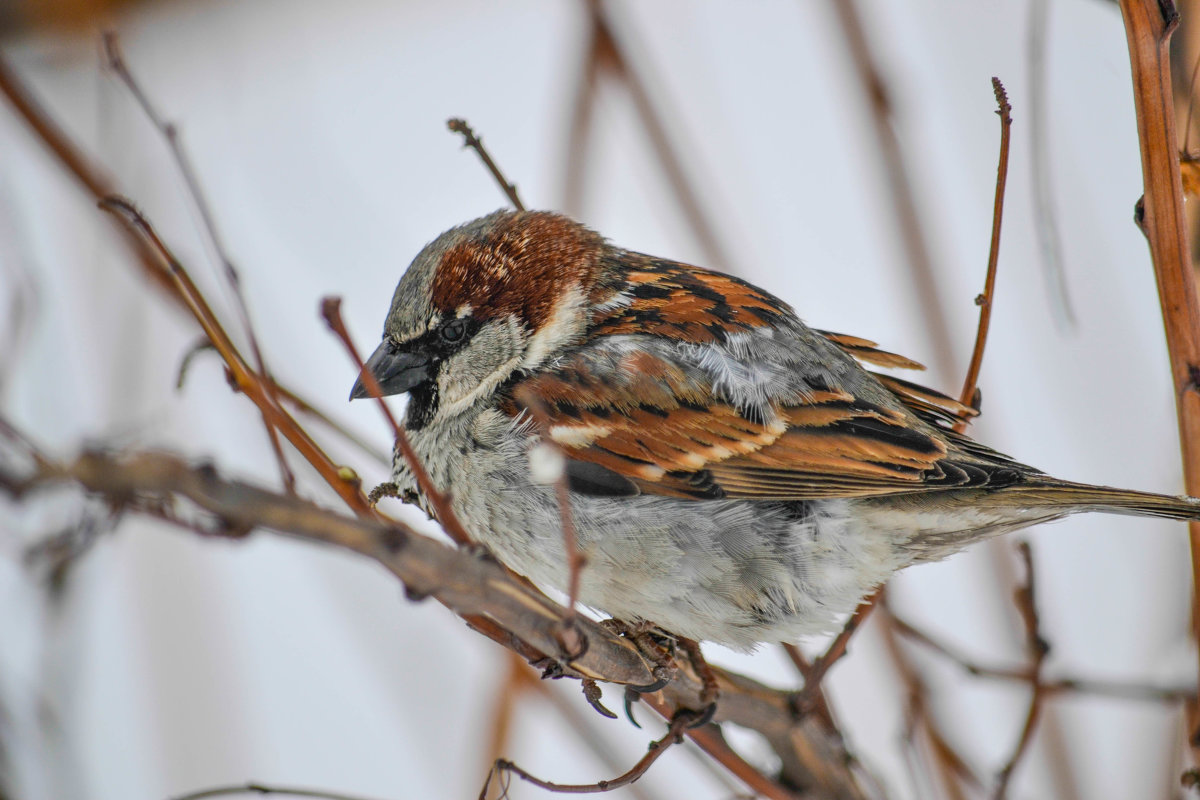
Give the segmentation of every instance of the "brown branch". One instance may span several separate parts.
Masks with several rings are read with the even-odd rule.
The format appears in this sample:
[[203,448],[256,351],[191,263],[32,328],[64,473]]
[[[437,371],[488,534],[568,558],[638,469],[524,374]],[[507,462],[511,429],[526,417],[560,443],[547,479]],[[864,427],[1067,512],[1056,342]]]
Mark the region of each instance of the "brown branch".
[[340,469],[290,416],[271,401],[262,378],[247,366],[184,269],[173,257],[146,220],[127,202],[114,197],[111,181],[69,139],[4,60],[0,57],[0,91],[61,163],[98,202],[113,210],[120,231],[132,248],[146,274],[193,315],[223,358],[238,389],[270,417],[274,425],[356,513],[369,515],[374,513],[356,484],[345,479]]
[[[328,511],[299,498],[220,478],[211,466],[193,467],[178,457],[159,453],[139,453],[121,457],[89,451],[70,464],[35,466],[32,476],[19,477],[0,473],[0,488],[19,498],[29,492],[60,482],[76,483],[123,509],[161,516],[164,509],[193,506],[213,517],[218,524],[198,527],[207,533],[239,535],[261,528],[358,552],[379,562],[403,582],[410,599],[433,597],[466,619],[471,627],[546,669],[546,675],[593,679],[627,685],[645,685],[655,680],[653,668],[628,641],[581,615],[574,623],[590,643],[586,652],[565,663],[545,655],[557,652],[564,609],[508,573],[500,564],[420,535],[400,523],[374,519],[357,519]],[[787,692],[772,689],[743,676],[715,668],[721,699],[714,718],[761,732],[782,760],[786,779],[791,785],[806,786],[838,800],[864,797],[850,771],[841,741],[822,727],[795,721]],[[669,717],[680,708],[699,708],[704,685],[690,670],[681,668],[661,692],[643,697],[655,710]],[[771,798],[791,798],[789,791],[761,774],[754,789]],[[737,760],[721,761],[741,778]],[[191,505],[175,506],[178,499],[187,499]],[[773,792],[763,792],[761,786],[774,786]]]
[[451,506],[449,496],[439,490],[413,449],[405,432],[395,418],[385,400],[381,389],[373,373],[367,369],[364,361],[350,336],[340,313],[341,299],[336,297],[324,297],[320,305],[321,315],[337,338],[341,341],[358,370],[369,397],[374,398],[392,429],[397,446],[411,470],[418,485],[434,510],[437,520],[451,540],[461,546],[470,544],[471,540]]
[[[133,75],[123,57],[116,33],[110,31],[103,33],[103,43],[108,64],[129,90],[153,126],[163,138],[184,180],[187,191],[198,211],[211,245],[223,267],[225,277],[231,289],[242,326],[246,334],[258,373],[266,378],[269,398],[278,406],[278,398],[274,381],[266,367],[241,286],[241,279],[219,235],[214,217],[204,195],[190,159],[181,144],[177,127],[166,121],[157,111],[147,95]],[[286,460],[279,438],[278,432],[269,415],[264,410],[262,418],[286,490],[292,494],[295,490],[295,477]]]
[[[812,663],[804,675],[805,683],[802,689],[796,694],[795,705],[798,713],[805,714],[815,710],[823,701],[820,692],[820,685],[830,668],[846,654],[849,641],[874,609],[884,589],[880,587],[861,603],[825,652]],[[794,660],[798,668],[800,662]],[[831,717],[829,721],[832,726]]]
[[[1171,0],[1120,0],[1130,53],[1144,185],[1141,225],[1149,244],[1163,316],[1176,401],[1186,491],[1192,495],[1200,494],[1200,310],[1194,271],[1190,263],[1179,168],[1168,51],[1169,38],[1179,18]],[[1193,583],[1192,634],[1200,639],[1200,523],[1192,521],[1189,525]],[[1196,719],[1189,724],[1196,730]]]
[[[1195,689],[1162,687],[1137,683],[1073,677],[1043,678],[1041,684],[1047,700],[1057,695],[1075,693],[1093,695],[1106,698],[1173,704],[1186,702],[1196,697]],[[892,614],[892,623],[899,633],[953,663],[973,677],[1029,683],[1036,677],[1028,666],[1012,667],[989,665],[966,655],[959,650]]]
[[982,785],[979,779],[941,731],[929,707],[927,687],[899,643],[893,615],[888,604],[888,596],[886,591],[880,601],[879,628],[885,644],[897,669],[898,676],[905,686],[907,694],[907,726],[910,732],[906,739],[915,750],[918,735],[922,736],[942,786],[951,800],[961,800],[965,796],[960,781],[977,788]]
[[[998,78],[992,77],[992,84],[998,106],[997,112],[1001,123],[1000,151],[995,191],[991,239],[984,291],[975,300],[980,309],[979,322],[974,347],[960,395],[960,403],[977,408],[977,385],[989,330],[993,304],[1001,233],[1003,208],[1008,167],[1011,120],[1011,108],[1004,88]],[[956,424],[955,429],[962,433],[968,422],[964,419]]]
[[209,798],[242,795],[278,795],[295,797],[314,798],[321,800],[370,800],[362,796],[296,787],[274,786],[252,782],[247,784],[215,787],[176,796],[170,800],[205,800]]
[[510,761],[497,759],[485,782],[478,800],[487,800],[487,794],[494,777],[506,786],[504,779],[506,773],[515,774],[523,780],[541,788],[557,793],[583,794],[608,792],[632,783],[644,775],[651,765],[661,757],[671,745],[682,743],[682,731],[695,719],[695,712],[680,710],[674,716],[665,735],[660,739],[650,743],[647,753],[632,768],[618,777],[589,784],[561,784],[540,779]]
[[894,111],[888,89],[868,43],[857,9],[857,0],[829,0],[840,24],[862,90],[868,103],[880,160],[889,191],[898,229],[922,309],[921,318],[928,329],[936,355],[935,363],[946,376],[953,373],[954,356],[950,343],[954,340],[940,300],[940,293],[929,250],[917,211],[918,207],[906,165],[894,127]]
[[537,447],[551,448],[551,452],[563,462],[554,479],[554,484],[560,515],[564,549],[568,570],[567,609],[568,615],[563,621],[569,623],[576,613],[581,575],[587,560],[578,547],[577,532],[570,504],[569,489],[565,467],[565,454],[549,435],[551,421],[545,406],[539,397],[526,387],[518,391],[518,399],[529,412],[542,437]]
[[[648,52],[628,29],[621,30],[613,25],[612,15],[601,0],[587,0],[592,26],[592,38],[581,91],[602,72],[612,75],[626,87],[644,131],[687,225],[704,255],[705,266],[730,273],[736,269],[736,264],[714,233],[722,227],[705,211],[700,199],[703,194],[689,175],[689,169],[671,138],[669,121],[676,116],[661,110],[661,100],[657,104],[652,98],[643,66],[640,70],[630,55]],[[575,113],[575,126],[588,125],[596,93],[589,90],[581,97]]]
[[249,398],[257,407],[357,514],[370,516],[376,513],[367,502],[356,482],[347,480],[342,471],[292,418],[272,400],[264,378],[248,366],[186,270],[162,240],[147,219],[126,199],[111,195],[100,200],[100,207],[125,223],[130,231],[143,238],[166,266],[166,272],[178,298],[191,313],[224,361],[236,388]]
[[1026,582],[1014,591],[1014,600],[1026,631],[1027,645],[1031,659],[1030,671],[1032,678],[1031,694],[1026,718],[1017,743],[1010,758],[998,774],[998,782],[993,795],[996,800],[1001,800],[1006,796],[1011,777],[1022,758],[1028,750],[1035,729],[1041,714],[1046,693],[1042,680],[1043,667],[1050,648],[1040,633],[1040,622],[1036,602],[1034,565],[1030,545],[1024,540],[1017,545],[1026,570]]
[[508,182],[480,140],[466,121],[458,118],[453,118],[447,121],[447,128],[451,131],[462,135],[464,139],[464,147],[474,149],[484,164],[516,210],[521,211],[527,210],[519,197],[515,184]]

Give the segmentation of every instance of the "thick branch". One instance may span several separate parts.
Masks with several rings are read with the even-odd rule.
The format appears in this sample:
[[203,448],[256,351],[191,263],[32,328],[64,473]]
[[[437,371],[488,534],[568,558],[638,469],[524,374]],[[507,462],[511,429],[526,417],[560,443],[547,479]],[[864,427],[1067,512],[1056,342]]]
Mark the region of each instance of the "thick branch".
[[[273,492],[243,482],[224,480],[212,467],[191,465],[175,455],[142,452],[122,457],[89,451],[70,464],[41,463],[31,477],[0,473],[0,488],[18,496],[53,483],[76,483],[119,507],[150,513],[174,507],[183,499],[216,518],[216,530],[241,535],[258,527],[301,539],[335,545],[373,558],[404,582],[409,598],[433,597],[466,619],[472,627],[522,655],[548,667],[547,675],[591,678],[611,683],[645,685],[655,680],[651,666],[629,642],[584,617],[577,617],[577,628],[589,641],[588,649],[566,665],[546,655],[557,653],[563,608],[512,577],[497,563],[422,536],[401,524],[372,519],[357,519],[328,511],[302,499]],[[715,718],[759,731],[781,757],[787,782],[810,789],[817,798],[863,798],[849,769],[843,747],[820,726],[794,717],[787,692],[771,689],[746,677],[716,669],[721,698]],[[644,699],[666,717],[681,708],[699,708],[703,683],[685,664],[665,689]],[[764,797],[789,798],[791,793],[761,774],[752,787]],[[716,739],[697,735],[692,737],[718,759],[724,745]],[[736,771],[740,758],[723,762]]]
[[[1200,494],[1200,354],[1200,308],[1193,269],[1190,263],[1180,176],[1167,42],[1179,16],[1170,0],[1120,0],[1132,64],[1133,96],[1136,111],[1145,190],[1139,221],[1148,240],[1163,315],[1176,399],[1186,491],[1192,495]],[[1193,572],[1193,633],[1200,629],[1200,523],[1189,524]]]

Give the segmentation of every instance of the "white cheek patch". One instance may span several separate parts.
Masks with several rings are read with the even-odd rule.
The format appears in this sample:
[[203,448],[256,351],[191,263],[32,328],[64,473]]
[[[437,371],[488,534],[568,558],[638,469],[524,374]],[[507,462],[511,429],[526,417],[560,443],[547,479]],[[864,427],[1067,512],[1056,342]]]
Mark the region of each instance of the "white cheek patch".
[[546,361],[549,356],[576,338],[583,332],[587,316],[585,312],[587,303],[584,293],[577,284],[569,288],[554,306],[549,318],[542,327],[529,340],[521,366],[527,369],[533,369]]
[[490,323],[478,332],[468,345],[441,364],[437,378],[439,403],[436,417],[443,418],[455,416],[471,407],[481,398],[489,395],[521,366],[521,341],[524,334],[514,318],[510,317],[502,321]]

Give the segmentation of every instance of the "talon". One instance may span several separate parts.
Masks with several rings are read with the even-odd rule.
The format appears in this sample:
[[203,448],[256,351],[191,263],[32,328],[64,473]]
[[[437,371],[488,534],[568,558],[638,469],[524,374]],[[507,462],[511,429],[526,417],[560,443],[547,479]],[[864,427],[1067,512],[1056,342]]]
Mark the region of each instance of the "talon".
[[657,692],[666,686],[670,681],[672,677],[670,670],[663,665],[658,665],[653,668],[652,673],[657,679],[649,684],[641,685],[630,684],[625,688],[638,694],[645,694]]
[[589,679],[583,679],[581,682],[585,698],[589,704],[599,713],[603,716],[610,719],[616,719],[617,715],[613,712],[605,707],[601,702],[602,694],[601,690],[596,681]]
[[625,716],[634,727],[641,729],[641,725],[638,723],[633,714],[633,703],[640,701],[640,693],[632,688],[627,686],[624,693],[624,706]]
[[698,715],[697,719],[687,724],[687,729],[697,729],[705,726],[713,721],[717,708],[717,702],[711,702],[698,712],[692,711]]

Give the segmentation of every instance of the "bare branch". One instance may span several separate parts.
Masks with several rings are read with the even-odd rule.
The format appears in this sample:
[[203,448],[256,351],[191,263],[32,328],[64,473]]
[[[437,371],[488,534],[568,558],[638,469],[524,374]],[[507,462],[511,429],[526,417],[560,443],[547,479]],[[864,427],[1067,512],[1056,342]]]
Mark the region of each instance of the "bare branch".
[[[992,77],[992,83],[998,106],[997,113],[1001,122],[1001,135],[993,214],[991,239],[984,291],[975,300],[981,309],[975,343],[959,399],[962,404],[978,408],[977,386],[989,329],[994,297],[1002,223],[1003,207],[1008,167],[1011,120],[1011,108],[1004,88],[998,78]],[[955,429],[962,433],[967,424],[965,419],[955,424]]]
[[[103,42],[109,66],[122,80],[155,128],[163,138],[184,180],[188,192],[198,211],[211,245],[217,256],[233,295],[242,326],[246,334],[257,371],[265,377],[270,399],[278,406],[274,381],[266,367],[241,287],[240,277],[219,235],[214,216],[200,186],[199,180],[187,154],[181,143],[177,126],[164,120],[126,64],[115,32],[110,31],[103,33]],[[262,419],[286,490],[292,494],[295,490],[295,477],[287,462],[280,443],[278,431],[267,413],[262,411]]]
[[475,150],[487,169],[505,194],[515,209],[523,212],[526,208],[520,199],[515,184],[508,182],[480,140],[466,121],[458,118],[453,118],[447,121],[447,127],[450,131],[461,134],[464,139],[464,146]]
[[1017,545],[1026,570],[1026,582],[1014,591],[1014,600],[1025,628],[1028,648],[1031,658],[1030,672],[1032,677],[1031,695],[1025,721],[1017,743],[1010,758],[1000,772],[993,797],[997,800],[1005,799],[1011,778],[1021,759],[1028,750],[1043,707],[1045,691],[1041,678],[1045,660],[1050,648],[1040,634],[1040,621],[1036,603],[1035,576],[1032,552],[1028,542],[1022,541]]

